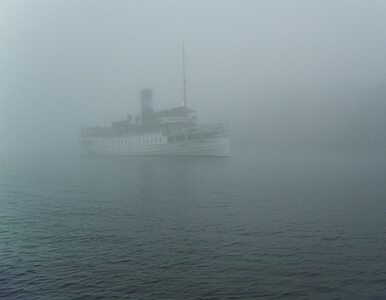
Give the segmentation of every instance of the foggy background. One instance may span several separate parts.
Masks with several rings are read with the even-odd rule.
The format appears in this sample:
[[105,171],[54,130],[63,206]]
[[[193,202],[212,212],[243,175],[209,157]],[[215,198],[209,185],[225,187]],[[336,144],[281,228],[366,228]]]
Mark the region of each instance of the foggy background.
[[139,114],[139,89],[146,87],[154,88],[154,108],[162,110],[182,103],[182,44],[184,40],[186,53],[188,105],[197,111],[200,122],[224,122],[229,115],[233,150],[246,149],[252,152],[267,151],[307,151],[382,152],[386,149],[385,131],[386,125],[386,1],[285,1],[219,1],[8,1],[0,0],[0,154],[43,152],[77,152],[81,126],[109,126],[111,121],[124,119],[128,113]]

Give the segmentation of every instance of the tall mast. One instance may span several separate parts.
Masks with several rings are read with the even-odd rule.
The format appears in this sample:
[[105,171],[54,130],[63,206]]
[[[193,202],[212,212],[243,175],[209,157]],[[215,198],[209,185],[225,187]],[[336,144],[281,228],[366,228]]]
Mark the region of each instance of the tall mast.
[[187,103],[186,86],[186,74],[185,59],[185,55],[184,42],[182,48],[182,52],[183,74],[183,106],[186,107],[187,107]]

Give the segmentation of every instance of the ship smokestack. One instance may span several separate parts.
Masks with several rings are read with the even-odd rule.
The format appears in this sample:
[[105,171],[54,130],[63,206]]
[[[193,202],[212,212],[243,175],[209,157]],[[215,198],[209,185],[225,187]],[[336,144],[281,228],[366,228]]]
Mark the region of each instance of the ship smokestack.
[[142,122],[144,122],[148,121],[150,117],[153,112],[153,90],[148,88],[144,89],[142,89],[140,93],[141,103],[141,114]]

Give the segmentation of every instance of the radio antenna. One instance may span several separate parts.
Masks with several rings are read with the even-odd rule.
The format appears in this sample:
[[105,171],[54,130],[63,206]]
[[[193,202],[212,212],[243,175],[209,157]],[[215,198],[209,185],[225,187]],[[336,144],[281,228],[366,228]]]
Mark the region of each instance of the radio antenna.
[[183,72],[183,105],[185,107],[187,107],[187,102],[186,85],[186,75],[185,58],[185,52],[184,43],[183,41],[182,50],[182,54]]

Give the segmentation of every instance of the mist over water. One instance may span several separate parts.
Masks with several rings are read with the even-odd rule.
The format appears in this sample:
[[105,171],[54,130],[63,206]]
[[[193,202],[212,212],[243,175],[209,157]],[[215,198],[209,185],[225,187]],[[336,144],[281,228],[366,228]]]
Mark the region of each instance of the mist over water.
[[[246,299],[260,297],[271,299],[354,299],[383,299],[386,295],[385,250],[386,114],[386,3],[382,1],[233,1],[229,0],[197,1],[47,1],[1,0],[0,9],[0,299],[114,298],[153,299]],[[185,44],[188,106],[196,111],[201,124],[230,121],[231,158],[115,157],[82,155],[78,145],[82,126],[110,126],[112,121],[124,120],[128,114],[140,114],[140,89],[153,88],[155,110],[179,106],[183,99],[182,48]]]
[[263,147],[270,151],[282,148],[364,151],[371,149],[385,150],[384,129],[385,125],[385,62],[386,38],[384,34],[386,9],[384,1],[297,1],[293,4],[286,1],[213,1],[206,3],[191,1],[71,1],[1,1],[1,8],[1,121],[2,153],[60,152],[77,151],[79,133],[81,126],[108,126],[110,122],[124,119],[128,113],[135,114],[139,113],[139,90],[145,87],[154,88],[155,109],[161,109],[180,105],[182,101],[182,43],[186,42],[187,92],[189,106],[197,111],[201,122],[223,122],[229,116],[234,144],[244,143],[258,152]]

